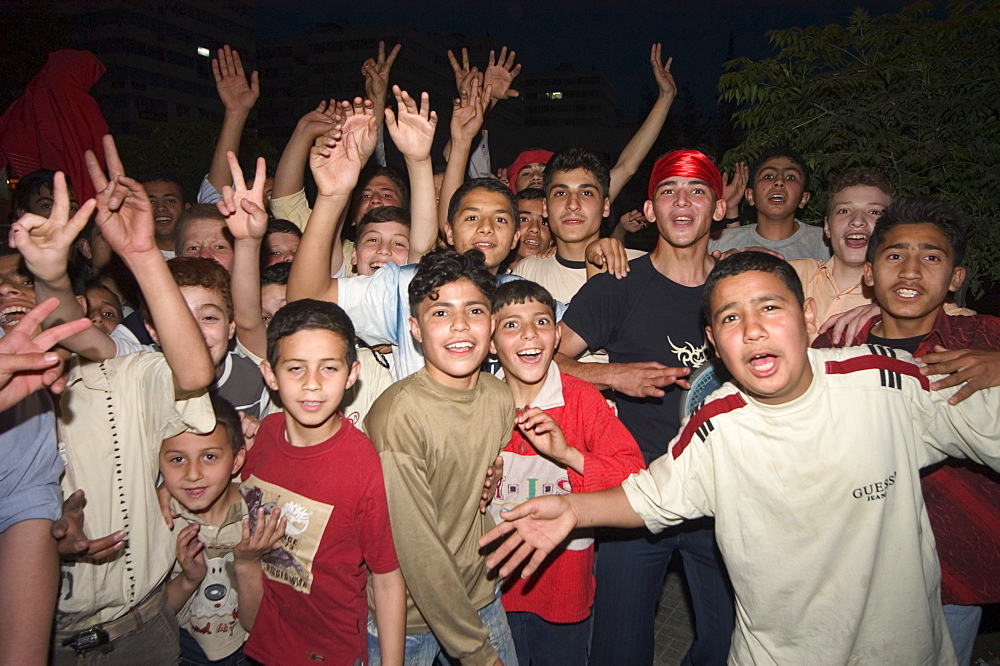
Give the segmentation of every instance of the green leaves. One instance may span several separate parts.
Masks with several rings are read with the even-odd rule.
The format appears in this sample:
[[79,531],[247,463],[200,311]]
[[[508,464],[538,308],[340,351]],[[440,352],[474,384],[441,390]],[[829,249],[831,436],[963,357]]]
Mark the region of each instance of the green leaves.
[[[863,10],[855,10],[844,25],[815,26],[771,31],[768,36],[776,51],[773,57],[756,62],[745,58],[729,62],[719,84],[720,99],[739,105],[732,121],[746,132],[743,143],[724,157],[726,167],[739,160],[751,160],[771,143],[787,143],[805,154],[819,186],[845,169],[860,166],[879,169],[892,179],[901,193],[937,196],[956,204],[969,218],[970,245],[967,262],[974,275],[1000,281],[1000,193],[1000,2],[995,0],[953,2],[945,19],[934,18],[930,3],[919,3],[894,14],[873,17]],[[818,188],[804,215],[808,221],[820,222],[825,204],[822,187]]]

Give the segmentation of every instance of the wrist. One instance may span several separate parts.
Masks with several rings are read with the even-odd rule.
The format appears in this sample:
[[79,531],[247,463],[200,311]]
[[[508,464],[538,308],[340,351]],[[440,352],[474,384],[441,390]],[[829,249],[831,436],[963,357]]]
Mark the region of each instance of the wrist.
[[224,113],[224,119],[245,120],[249,115],[250,109],[233,109],[227,108]]
[[417,167],[427,165],[433,165],[429,151],[427,154],[423,154],[419,156],[410,156],[404,155],[404,160],[408,167],[411,166]]
[[138,275],[137,269],[147,268],[161,264],[165,265],[165,261],[161,252],[155,245],[152,249],[139,251],[126,251],[119,254],[127,266],[134,274]]

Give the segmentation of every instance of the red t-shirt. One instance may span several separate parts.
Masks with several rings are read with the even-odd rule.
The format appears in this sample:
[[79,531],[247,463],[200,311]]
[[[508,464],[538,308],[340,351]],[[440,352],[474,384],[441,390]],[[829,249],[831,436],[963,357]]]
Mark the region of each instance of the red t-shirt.
[[370,440],[344,418],[340,430],[329,440],[312,447],[293,447],[285,437],[285,415],[279,412],[264,419],[242,470],[242,490],[253,522],[258,507],[281,509],[288,522],[281,548],[263,557],[264,583],[263,598],[245,649],[247,655],[264,663],[349,664],[367,657],[366,567],[375,573],[388,573],[398,568],[391,531],[380,460]]

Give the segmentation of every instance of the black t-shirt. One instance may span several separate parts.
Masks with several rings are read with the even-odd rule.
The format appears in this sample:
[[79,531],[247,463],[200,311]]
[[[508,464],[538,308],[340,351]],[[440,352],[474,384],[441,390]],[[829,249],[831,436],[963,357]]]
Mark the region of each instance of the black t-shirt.
[[[613,364],[655,361],[669,367],[698,367],[705,361],[708,352],[701,312],[702,286],[688,287],[676,283],[656,271],[648,255],[631,261],[629,274],[621,280],[607,274],[598,275],[589,280],[574,298],[562,321],[585,340],[591,350],[606,349]],[[681,389],[675,385],[667,386],[664,398],[634,398],[614,392],[620,418],[636,439],[647,463],[667,452],[667,446],[679,430]]]
[[876,344],[891,348],[901,349],[915,355],[920,345],[926,336],[925,335],[908,338],[893,339],[880,337],[873,334],[869,333],[867,340],[868,343]]

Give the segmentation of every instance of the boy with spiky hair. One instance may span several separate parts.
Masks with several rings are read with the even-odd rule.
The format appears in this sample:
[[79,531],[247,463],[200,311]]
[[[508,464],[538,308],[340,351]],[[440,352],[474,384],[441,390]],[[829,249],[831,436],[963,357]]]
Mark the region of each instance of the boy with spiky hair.
[[822,228],[803,224],[795,217],[798,211],[804,208],[810,199],[808,166],[801,155],[787,146],[772,146],[764,151],[751,168],[750,184],[745,193],[747,200],[757,210],[757,223],[723,230],[719,239],[710,241],[709,252],[759,247],[777,252],[786,259],[812,258],[823,262],[830,257],[830,251],[825,242]]
[[668,452],[614,490],[533,499],[503,515],[508,521],[483,538],[483,544],[515,531],[488,560],[505,575],[530,557],[522,575],[531,575],[572,528],[602,525],[645,526],[657,531],[697,516],[715,515],[718,541],[732,581],[738,610],[729,663],[855,663],[877,657],[890,662],[955,664],[955,656],[941,609],[938,564],[926,511],[919,490],[919,470],[956,455],[1000,468],[1000,390],[982,390],[956,406],[947,403],[952,390],[936,391],[908,354],[877,346],[836,350],[808,350],[808,330],[814,326],[815,310],[790,266],[772,255],[745,251],[719,262],[705,283],[704,300],[708,336],[734,379],[710,396],[670,444]]
[[[965,316],[948,314],[948,295],[964,281],[965,270],[961,265],[967,241],[962,217],[952,205],[924,196],[899,199],[886,209],[872,234],[863,276],[881,310],[864,325],[852,344],[877,344],[906,350],[928,365],[924,374],[949,374],[948,380],[934,384],[932,388],[965,384],[951,399],[958,402],[981,387],[1000,384],[1000,318],[985,315]],[[969,664],[981,614],[981,604],[1000,602],[1000,580],[984,573],[1000,569],[1000,556],[995,548],[983,546],[1000,538],[995,516],[1000,512],[1000,485],[995,477],[964,465],[948,463],[923,476],[921,484],[942,568],[942,598],[946,620],[961,664]],[[818,337],[813,346],[831,347],[829,333]]]
[[[418,372],[390,386],[374,403],[365,420],[365,427],[380,454],[397,552],[407,585],[406,644],[405,663],[431,664],[442,653],[468,664],[516,663],[512,641],[495,581],[488,578],[485,560],[476,542],[492,525],[492,519],[478,511],[484,476],[511,435],[515,409],[510,391],[500,380],[480,371],[494,330],[489,308],[495,280],[478,251],[459,254],[450,250],[435,250],[424,256],[409,287],[410,331],[423,348],[425,364]],[[369,663],[380,664],[374,629],[370,628]]]

